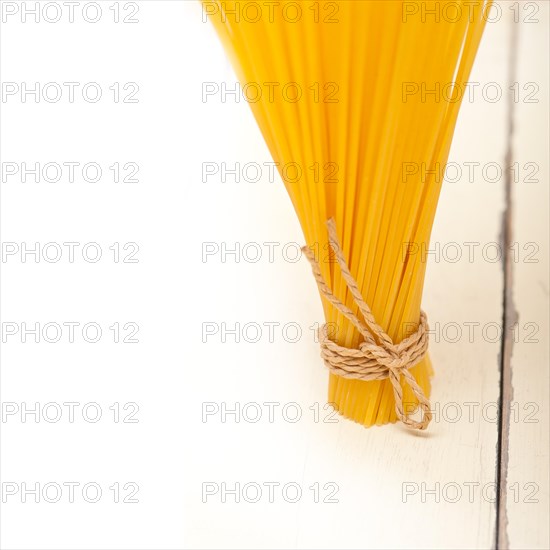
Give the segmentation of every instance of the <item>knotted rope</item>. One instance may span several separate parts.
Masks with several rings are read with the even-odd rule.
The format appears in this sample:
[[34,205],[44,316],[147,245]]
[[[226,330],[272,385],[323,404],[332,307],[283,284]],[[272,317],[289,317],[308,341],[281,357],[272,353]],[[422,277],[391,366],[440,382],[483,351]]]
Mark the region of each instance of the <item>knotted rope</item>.
[[[363,380],[367,381],[389,379],[393,388],[397,418],[409,428],[422,430],[426,429],[432,418],[429,401],[409,370],[421,361],[428,349],[428,328],[426,314],[421,310],[419,325],[416,332],[398,344],[394,344],[392,340],[377,323],[368,305],[361,296],[357,283],[350,273],[339,242],[334,220],[330,219],[327,223],[330,244],[345,282],[355,301],[363,318],[363,322],[343,303],[333,294],[322,276],[319,265],[311,249],[303,246],[302,251],[310,262],[314,276],[321,294],[353,324],[364,338],[358,349],[353,349],[342,347],[329,338],[327,324],[322,326],[319,332],[322,357],[326,366],[335,374],[344,378]],[[417,399],[423,413],[421,422],[412,419],[403,411],[403,391],[400,381],[402,375]]]

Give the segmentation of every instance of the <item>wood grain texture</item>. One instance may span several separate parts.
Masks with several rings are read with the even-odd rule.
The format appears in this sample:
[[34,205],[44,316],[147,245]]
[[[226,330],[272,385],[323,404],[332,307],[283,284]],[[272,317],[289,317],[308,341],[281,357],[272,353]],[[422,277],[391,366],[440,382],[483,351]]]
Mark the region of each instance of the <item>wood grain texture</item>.
[[[548,63],[541,63],[541,56],[548,56],[549,47],[549,3],[536,1],[538,22],[520,22],[518,26],[518,43],[516,75],[520,90],[525,90],[524,86],[537,87],[538,91],[532,99],[520,96],[514,106],[514,133],[512,147],[512,157],[518,168],[512,179],[512,204],[511,267],[513,271],[511,295],[513,299],[512,307],[517,311],[517,322],[508,336],[512,340],[511,371],[511,386],[506,388],[506,393],[511,396],[510,413],[507,477],[502,493],[505,498],[506,516],[501,529],[501,547],[516,549],[544,549],[550,547],[549,522],[549,397],[549,279],[549,216],[550,200],[548,183],[550,174],[548,161],[549,141],[549,84]],[[538,173],[527,176],[535,166]]]

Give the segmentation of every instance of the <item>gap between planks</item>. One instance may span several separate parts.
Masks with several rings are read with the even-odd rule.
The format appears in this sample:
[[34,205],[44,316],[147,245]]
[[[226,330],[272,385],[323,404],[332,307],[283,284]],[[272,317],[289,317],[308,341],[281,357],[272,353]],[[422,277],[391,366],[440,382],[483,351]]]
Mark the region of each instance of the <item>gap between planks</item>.
[[[511,406],[513,397],[512,374],[511,360],[513,347],[513,327],[518,317],[513,298],[513,261],[511,252],[513,228],[512,168],[514,156],[513,142],[515,129],[514,125],[515,105],[512,96],[508,94],[506,151],[505,156],[505,206],[502,219],[501,237],[503,252],[503,290],[502,337],[499,366],[500,374],[498,429],[496,474],[496,486],[497,490],[496,511],[495,546],[496,550],[507,550],[509,546],[509,540],[507,530],[507,491],[502,489],[507,487],[507,478]],[[509,47],[508,72],[508,80],[511,86],[516,79],[518,55],[517,57],[519,25],[511,19],[511,31]]]

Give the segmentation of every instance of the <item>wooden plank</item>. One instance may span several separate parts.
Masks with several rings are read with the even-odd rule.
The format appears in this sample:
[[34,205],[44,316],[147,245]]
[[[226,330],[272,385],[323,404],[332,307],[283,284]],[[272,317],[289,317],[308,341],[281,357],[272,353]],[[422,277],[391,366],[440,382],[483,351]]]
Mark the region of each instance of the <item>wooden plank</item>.
[[511,173],[512,194],[510,263],[512,271],[512,289],[508,315],[513,322],[508,338],[511,342],[511,379],[506,376],[510,422],[502,428],[508,431],[507,475],[503,482],[500,528],[500,547],[542,549],[550,547],[549,522],[549,366],[549,216],[550,200],[548,183],[549,179],[549,75],[548,71],[549,33],[549,6],[547,2],[528,2],[530,17],[526,19],[524,11],[518,21],[518,41],[516,75],[517,86],[514,107],[514,136],[511,152],[514,169]]

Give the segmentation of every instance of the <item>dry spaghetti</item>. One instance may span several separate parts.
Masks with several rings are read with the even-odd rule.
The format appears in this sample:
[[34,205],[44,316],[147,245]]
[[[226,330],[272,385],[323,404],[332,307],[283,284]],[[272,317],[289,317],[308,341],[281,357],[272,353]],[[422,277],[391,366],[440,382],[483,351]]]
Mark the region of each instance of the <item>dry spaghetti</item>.
[[[424,2],[402,2],[398,0],[309,2],[277,2],[269,14],[240,13],[243,2],[202,0],[243,84],[250,90],[265,90],[248,100],[274,160],[282,167],[292,164],[300,168],[299,178],[280,172],[298,216],[307,246],[326,256],[331,255],[326,221],[332,218],[359,300],[342,268],[320,256],[318,272],[335,298],[359,319],[362,303],[367,304],[378,326],[388,338],[386,354],[405,339],[410,328],[422,333],[421,302],[426,264],[413,250],[428,246],[442,181],[435,167],[445,165],[461,101],[455,91],[465,87],[483,31],[489,1],[480,0],[477,10],[466,0],[435,2],[441,11],[460,8],[461,17],[422,17]],[[341,414],[367,426],[383,424],[407,417],[403,411],[419,404],[427,414],[422,397],[430,394],[431,361],[423,352],[397,374],[388,369],[386,378],[351,377],[331,368],[328,397]],[[343,349],[363,352],[369,344],[363,329],[331,301],[321,287],[326,322],[337,329],[323,348],[324,360],[334,366]],[[409,374],[417,386],[411,386]]]

